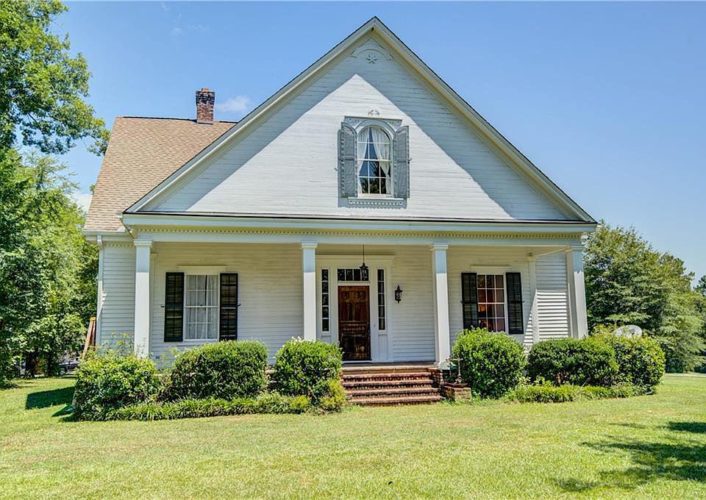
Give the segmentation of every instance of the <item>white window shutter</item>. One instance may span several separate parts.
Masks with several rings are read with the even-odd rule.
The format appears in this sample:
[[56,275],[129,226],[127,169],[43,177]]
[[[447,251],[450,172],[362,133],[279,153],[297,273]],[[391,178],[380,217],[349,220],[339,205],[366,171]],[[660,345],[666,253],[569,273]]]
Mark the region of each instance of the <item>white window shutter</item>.
[[352,128],[342,123],[339,133],[339,189],[341,198],[357,197],[357,187],[356,164],[356,133]]
[[394,193],[395,197],[404,199],[408,198],[410,189],[409,184],[409,127],[404,125],[396,131],[394,139],[394,162],[393,171]]

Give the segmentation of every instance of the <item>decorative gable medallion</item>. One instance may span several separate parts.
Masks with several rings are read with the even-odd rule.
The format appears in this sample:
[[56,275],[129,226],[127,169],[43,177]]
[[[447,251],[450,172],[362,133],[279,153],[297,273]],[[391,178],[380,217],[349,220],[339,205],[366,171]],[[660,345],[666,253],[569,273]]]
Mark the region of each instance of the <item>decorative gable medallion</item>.
[[373,40],[368,40],[353,51],[352,57],[356,58],[360,58],[370,64],[375,64],[381,60],[391,60],[392,58],[389,52]]

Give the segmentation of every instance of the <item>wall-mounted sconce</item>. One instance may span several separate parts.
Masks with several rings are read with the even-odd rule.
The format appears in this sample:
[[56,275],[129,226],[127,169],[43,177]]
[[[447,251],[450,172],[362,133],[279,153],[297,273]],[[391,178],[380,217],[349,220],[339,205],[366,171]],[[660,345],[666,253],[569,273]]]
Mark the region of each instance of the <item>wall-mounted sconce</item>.
[[403,291],[398,284],[397,287],[394,292],[395,296],[395,301],[399,303],[401,300],[401,296],[403,292]]

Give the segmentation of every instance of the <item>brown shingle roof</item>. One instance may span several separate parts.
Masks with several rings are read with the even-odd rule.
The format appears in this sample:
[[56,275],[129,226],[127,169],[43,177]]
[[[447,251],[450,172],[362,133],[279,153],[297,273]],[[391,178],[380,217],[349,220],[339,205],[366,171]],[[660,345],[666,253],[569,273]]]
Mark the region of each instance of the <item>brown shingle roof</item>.
[[97,181],[85,224],[85,231],[117,231],[123,228],[118,216],[124,211],[212,142],[232,127],[235,122],[215,122],[211,124],[197,124],[194,120],[161,118],[119,117],[114,122],[109,143]]

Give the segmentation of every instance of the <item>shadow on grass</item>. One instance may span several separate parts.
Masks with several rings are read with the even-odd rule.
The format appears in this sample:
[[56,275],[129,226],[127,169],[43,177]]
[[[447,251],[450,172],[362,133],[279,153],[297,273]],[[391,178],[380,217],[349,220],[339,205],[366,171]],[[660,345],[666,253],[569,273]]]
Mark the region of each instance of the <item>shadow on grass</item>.
[[71,404],[74,392],[74,387],[64,387],[66,388],[31,393],[27,395],[25,406],[26,410],[45,408],[60,405],[70,406]]
[[668,429],[673,431],[688,432],[702,434],[706,434],[706,422],[670,422],[667,427]]
[[644,441],[637,439],[616,438],[609,442],[585,443],[583,445],[605,453],[628,454],[632,465],[627,468],[599,472],[599,480],[589,481],[573,478],[557,480],[557,484],[565,491],[573,493],[590,491],[599,488],[616,488],[630,490],[658,480],[689,481],[706,482],[706,443],[684,438],[683,432],[706,433],[706,423],[696,422],[670,422],[666,428],[672,432],[681,434],[670,434],[667,442]]

